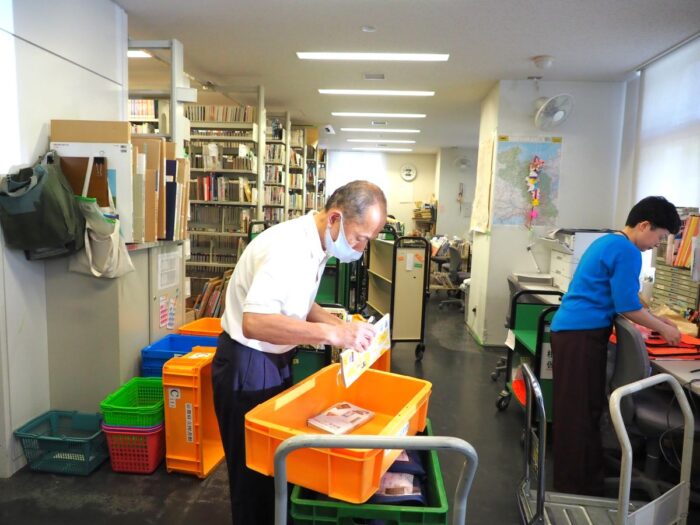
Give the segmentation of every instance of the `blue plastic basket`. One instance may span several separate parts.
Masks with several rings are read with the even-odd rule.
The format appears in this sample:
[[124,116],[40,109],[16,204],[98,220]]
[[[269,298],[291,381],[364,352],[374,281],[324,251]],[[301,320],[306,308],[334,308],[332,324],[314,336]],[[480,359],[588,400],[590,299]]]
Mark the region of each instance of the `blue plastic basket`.
[[87,475],[97,468],[100,464],[108,458],[108,450],[105,436],[101,430],[101,415],[66,411],[49,411],[25,424],[14,433],[16,438],[21,442],[30,470],[67,474]]
[[169,334],[158,341],[141,350],[142,357],[141,372],[141,377],[162,377],[162,370],[163,366],[169,359],[190,353],[193,347],[199,346],[212,347],[217,347],[217,337],[196,336],[175,334]]

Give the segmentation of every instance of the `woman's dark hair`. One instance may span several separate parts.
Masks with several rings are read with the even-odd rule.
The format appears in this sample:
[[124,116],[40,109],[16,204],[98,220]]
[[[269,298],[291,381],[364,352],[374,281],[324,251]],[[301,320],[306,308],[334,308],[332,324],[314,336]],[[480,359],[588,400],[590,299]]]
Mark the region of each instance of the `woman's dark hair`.
[[678,233],[681,225],[681,221],[675,206],[663,197],[659,196],[650,196],[641,200],[631,209],[626,222],[626,226],[633,227],[642,222],[647,221],[651,224],[653,228],[663,228],[667,230],[672,234]]

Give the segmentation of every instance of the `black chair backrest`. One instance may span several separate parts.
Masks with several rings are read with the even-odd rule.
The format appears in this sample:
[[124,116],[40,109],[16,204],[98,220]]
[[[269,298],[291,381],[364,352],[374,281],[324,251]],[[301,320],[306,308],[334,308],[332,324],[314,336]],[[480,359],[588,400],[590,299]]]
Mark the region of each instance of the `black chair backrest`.
[[449,273],[450,279],[453,283],[459,282],[458,273],[460,271],[461,263],[461,250],[459,246],[450,243],[449,248],[449,261],[450,269]]
[[[610,387],[611,392],[619,387],[650,376],[650,363],[646,345],[640,332],[630,321],[623,317],[618,315],[614,322],[617,340],[614,372],[611,379]],[[633,413],[633,396],[628,396],[622,400],[622,409],[623,417],[627,422]]]

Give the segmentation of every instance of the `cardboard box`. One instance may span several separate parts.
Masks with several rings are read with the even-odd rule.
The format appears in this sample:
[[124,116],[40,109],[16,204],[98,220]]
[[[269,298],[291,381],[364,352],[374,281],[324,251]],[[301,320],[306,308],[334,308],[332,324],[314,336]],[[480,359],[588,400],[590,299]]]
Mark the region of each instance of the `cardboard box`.
[[134,213],[133,218],[134,242],[140,243],[145,241],[145,188],[146,164],[145,153],[139,152],[138,147],[134,146],[133,151],[132,169],[133,175],[133,205]]
[[[110,206],[108,184],[107,178],[108,172],[108,166],[107,159],[100,157],[96,157],[91,173],[89,185],[85,196],[97,199],[97,204],[101,207],[106,207]],[[83,193],[89,158],[87,157],[66,157],[60,156],[60,166],[63,173],[70,185],[75,195],[82,195]]]
[[122,238],[128,243],[134,243],[133,228],[133,184],[132,167],[133,157],[131,144],[115,143],[56,142],[52,141],[49,145],[51,149],[56,151],[59,157],[103,157],[107,159],[107,179],[110,191],[113,197],[120,221]]
[[72,143],[104,143],[125,144],[131,142],[131,130],[130,123],[126,121],[69,120],[51,120],[50,137],[51,142]]

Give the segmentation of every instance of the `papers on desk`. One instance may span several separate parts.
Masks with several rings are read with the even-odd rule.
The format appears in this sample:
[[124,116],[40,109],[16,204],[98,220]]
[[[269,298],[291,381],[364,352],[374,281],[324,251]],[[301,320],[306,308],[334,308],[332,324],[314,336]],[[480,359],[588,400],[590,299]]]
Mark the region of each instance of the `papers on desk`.
[[515,336],[513,331],[509,329],[505,343],[504,343],[506,347],[507,347],[511,350],[515,350]]

